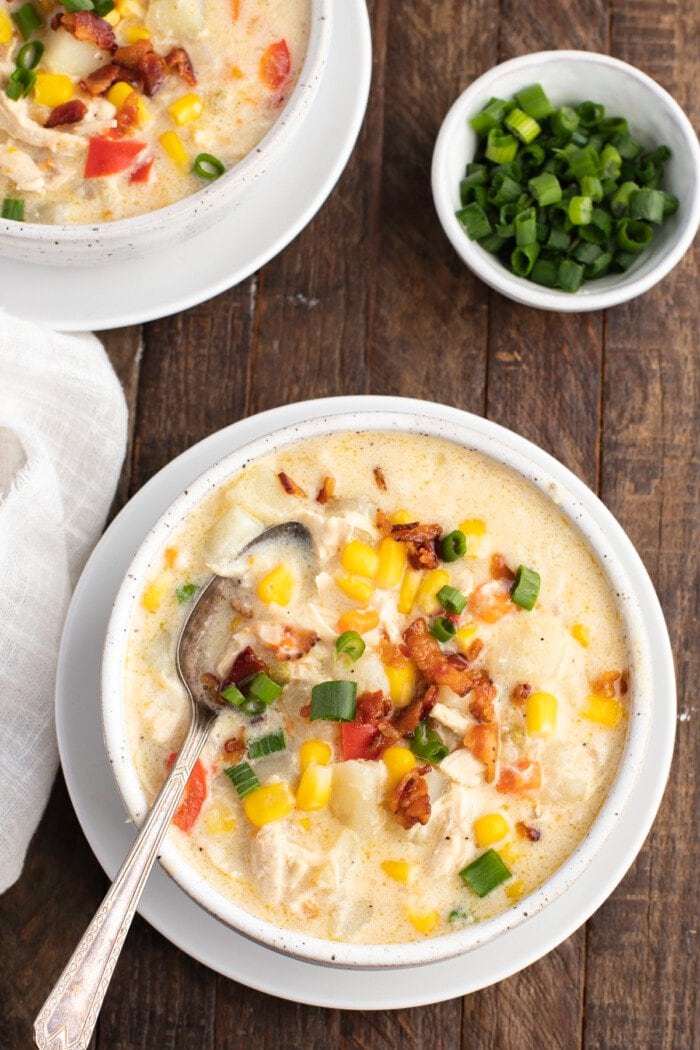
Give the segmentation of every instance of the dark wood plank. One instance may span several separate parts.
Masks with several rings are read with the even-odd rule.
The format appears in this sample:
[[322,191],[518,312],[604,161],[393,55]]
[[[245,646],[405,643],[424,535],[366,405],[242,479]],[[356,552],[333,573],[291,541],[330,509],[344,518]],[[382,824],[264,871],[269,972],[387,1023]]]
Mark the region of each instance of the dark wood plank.
[[[700,318],[697,290],[700,256],[697,249],[654,291],[609,313],[606,327],[602,495],[637,545],[659,592],[676,652],[680,710],[674,763],[662,808],[645,847],[619,889],[589,923],[584,1047],[609,1050],[676,1050],[694,1045],[700,1016],[698,1004],[697,891],[695,867],[700,849],[700,828],[692,816],[697,795],[696,757],[700,750],[700,728],[694,708],[700,664],[695,636],[700,610],[698,602],[698,534],[700,379],[695,336]],[[696,46],[700,25],[698,5],[614,1],[612,5],[612,46],[615,54],[644,69],[677,97],[696,125],[698,117]]]
[[140,369],[143,347],[143,336],[142,325],[102,332],[100,336],[113,367],[122,384],[129,412],[128,440],[124,463],[110,514],[110,520],[126,501],[129,496],[136,416],[136,407]]

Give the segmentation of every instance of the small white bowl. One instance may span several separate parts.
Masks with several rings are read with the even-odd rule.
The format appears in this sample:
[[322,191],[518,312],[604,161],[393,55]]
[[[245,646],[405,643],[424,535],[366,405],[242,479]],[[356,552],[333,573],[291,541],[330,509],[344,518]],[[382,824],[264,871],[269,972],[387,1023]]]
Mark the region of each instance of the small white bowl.
[[[579,312],[602,309],[620,304],[646,292],[671,271],[691,245],[700,221],[700,148],[693,127],[674,99],[650,77],[627,63],[605,55],[582,51],[549,51],[525,55],[496,66],[475,81],[453,104],[442,125],[435,144],[432,166],[432,190],[438,217],[449,239],[466,264],[485,283],[516,302],[546,310],[566,312]],[[656,229],[650,246],[626,272],[587,282],[574,294],[546,288],[510,273],[497,258],[470,240],[454,215],[460,204],[459,184],[467,164],[474,156],[477,138],[468,121],[482,109],[492,96],[510,100],[518,90],[539,82],[555,107],[592,99],[605,105],[607,115],[620,115],[628,119],[631,134],[647,149],[666,143],[673,153],[665,169],[664,188],[679,198],[679,210]]]
[[[375,410],[323,416],[310,403],[308,419],[257,438],[210,467],[178,497],[149,532],[129,567],[115,601],[106,636],[102,672],[102,712],[107,753],[124,805],[137,826],[143,822],[149,805],[134,764],[124,715],[123,688],[125,659],[132,615],[153,564],[158,564],[172,534],[207,494],[235,475],[252,460],[293,443],[321,435],[371,430],[434,435],[474,450],[517,472],[546,494],[585,537],[617,597],[630,652],[631,704],[627,735],[617,774],[607,797],[586,835],[563,864],[536,890],[498,916],[451,934],[410,943],[390,944],[350,944],[313,937],[276,926],[249,913],[223,895],[196,871],[168,837],[158,853],[163,867],[187,893],[206,910],[242,934],[279,952],[322,964],[355,968],[390,968],[419,965],[457,956],[480,946],[527,920],[568,890],[613,833],[635,789],[648,744],[653,703],[668,703],[668,694],[653,696],[649,637],[659,637],[657,598],[641,561],[617,522],[590,490],[555,459],[526,440],[489,421],[449,409],[408,400],[392,399],[392,410],[381,410],[381,398]],[[669,672],[672,664],[668,642],[664,642]],[[338,398],[338,402],[352,403],[353,399]]]
[[4,255],[24,261],[54,266],[92,266],[148,254],[183,240],[212,225],[228,211],[242,205],[245,192],[271,165],[283,162],[285,149],[303,122],[321,80],[330,46],[333,0],[310,0],[309,38],[304,62],[292,94],[269,131],[250,153],[221,177],[198,191],[168,206],[137,216],[104,223],[60,225],[0,220],[0,250]]

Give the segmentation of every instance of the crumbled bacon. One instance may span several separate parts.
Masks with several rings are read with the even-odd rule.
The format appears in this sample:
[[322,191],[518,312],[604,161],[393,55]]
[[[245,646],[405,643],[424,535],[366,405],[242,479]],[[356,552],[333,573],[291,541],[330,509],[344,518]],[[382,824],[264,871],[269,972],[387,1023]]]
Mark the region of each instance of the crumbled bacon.
[[499,748],[499,728],[497,723],[487,723],[483,722],[469,727],[464,739],[464,744],[476,759],[485,765],[485,778],[487,783],[494,782]]
[[413,701],[406,707],[401,709],[392,721],[393,728],[402,736],[406,736],[412,733],[420,722],[428,715],[437,701],[438,687],[434,684],[428,686],[423,696]]
[[87,107],[80,99],[73,99],[53,108],[44,126],[47,128],[51,128],[68,124],[74,124],[80,122],[87,112]]
[[382,536],[386,536],[390,534],[392,530],[392,524],[388,515],[380,508],[378,508],[376,514],[376,526]]
[[231,684],[237,685],[245,679],[258,672],[265,671],[266,665],[257,655],[251,646],[247,646],[237,656],[222,685],[222,689]]
[[297,660],[306,655],[318,640],[318,636],[312,631],[286,625],[282,628],[280,640],[274,642],[264,641],[265,646],[273,651],[277,659],[283,662]]
[[418,667],[430,682],[447,686],[460,696],[465,696],[475,685],[484,680],[485,672],[471,669],[466,659],[458,654],[446,655],[430,632],[424,618],[418,618],[408,627],[403,636],[410,655]]
[[506,562],[504,557],[500,553],[496,553],[491,556],[490,569],[491,578],[495,580],[502,580],[515,581],[515,574],[509,567]]
[[626,695],[629,689],[629,671],[623,671],[620,677],[618,685],[619,685],[619,691],[622,696]]
[[87,93],[93,96],[98,96],[105,93],[115,82],[121,78],[121,68],[112,62],[95,70],[86,77],[79,81],[79,86]]
[[610,698],[616,697],[616,683],[623,677],[620,671],[612,670],[603,673],[596,678],[593,683],[593,692],[598,695]]
[[473,691],[473,695],[469,705],[469,710],[473,717],[480,722],[493,722],[495,714],[493,702],[497,694],[497,689],[489,679],[476,685]]
[[63,11],[56,14],[52,20],[51,25],[53,29],[63,28],[78,40],[88,42],[105,51],[113,52],[118,48],[112,26],[93,11],[79,11],[72,13]]
[[483,640],[476,638],[470,645],[467,655],[468,662],[474,662],[482,653],[485,647]]
[[206,672],[201,675],[200,681],[210,701],[214,702],[221,703],[220,690],[220,684],[218,678],[209,672]]
[[144,90],[149,97],[154,95],[164,81],[168,73],[168,68],[164,59],[156,53],[150,40],[140,40],[133,44],[119,48],[114,53],[114,59],[116,63],[138,73],[143,80]]
[[122,131],[126,132],[137,127],[140,120],[138,94],[133,90],[124,100],[118,108],[117,117],[117,127]]
[[375,482],[378,488],[382,491],[387,491],[387,485],[385,477],[381,467],[378,466],[373,469],[373,474]]
[[240,760],[246,752],[246,744],[242,731],[238,736],[227,739],[224,743],[223,748],[224,753],[235,760]]
[[400,825],[407,830],[419,823],[423,825],[427,824],[431,813],[431,807],[428,786],[424,776],[432,768],[427,765],[416,769],[410,770],[400,781],[390,797],[390,807]]
[[510,692],[510,701],[519,707],[529,698],[532,693],[532,687],[530,683],[517,683]]
[[190,86],[195,86],[198,82],[189,56],[185,49],[181,47],[175,47],[166,55],[164,60],[169,71],[180,76],[182,80]]
[[435,544],[442,530],[440,525],[434,524],[426,525],[416,522],[403,525],[399,524],[392,526],[391,534],[397,541],[406,543],[409,561],[413,568],[420,569],[435,569],[439,564],[439,559],[435,548]]
[[395,668],[405,667],[410,661],[410,655],[406,644],[394,644],[385,633],[379,643],[379,651],[381,660],[383,664]]
[[299,715],[303,718],[308,719],[310,715],[311,709],[311,704],[306,704],[301,706],[299,710]]
[[522,821],[518,821],[515,826],[517,831],[520,836],[534,842],[540,841],[541,836],[541,831],[537,828]]
[[390,713],[392,706],[391,702],[380,689],[373,692],[365,692],[358,697],[356,705],[356,721],[363,724],[375,724],[381,719],[385,718]]
[[324,478],[324,479],[316,497],[316,502],[323,505],[329,502],[333,496],[335,491],[335,478],[328,476]]
[[277,476],[285,492],[290,495],[294,495],[306,499],[307,493],[298,485],[284,472],[279,472]]

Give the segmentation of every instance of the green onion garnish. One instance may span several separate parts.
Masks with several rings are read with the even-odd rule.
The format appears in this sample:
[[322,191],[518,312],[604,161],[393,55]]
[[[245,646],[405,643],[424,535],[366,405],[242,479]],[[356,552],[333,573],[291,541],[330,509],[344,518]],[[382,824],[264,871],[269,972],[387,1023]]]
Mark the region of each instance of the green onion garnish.
[[456,626],[453,621],[446,617],[440,616],[432,623],[430,630],[431,634],[440,642],[444,643],[450,641],[456,633]]
[[94,9],[97,14],[103,18],[114,9],[115,5],[114,0],[94,0]]
[[355,720],[357,687],[356,682],[342,681],[335,680],[317,684],[312,688],[310,717],[311,721],[322,719],[341,722],[351,722]]
[[231,684],[221,691],[221,696],[234,707],[242,707],[246,699],[244,695],[234,684]]
[[465,230],[470,239],[475,240],[480,240],[492,232],[492,228],[482,206],[475,201],[455,213],[458,220]]
[[18,221],[22,221],[24,217],[24,201],[20,199],[5,198],[2,203],[2,207],[0,217],[3,219]]
[[496,164],[507,164],[514,160],[518,149],[518,143],[516,139],[513,135],[503,133],[496,129],[491,129],[488,133],[485,154],[486,159],[492,161]]
[[17,26],[24,40],[27,41],[34,31],[42,25],[42,18],[32,4],[26,2],[22,7],[12,13],[11,17]]
[[511,268],[516,275],[525,277],[529,275],[536,261],[540,251],[540,246],[536,243],[520,247],[516,247],[511,256]]
[[528,611],[532,610],[539,594],[541,580],[539,574],[535,571],[521,564],[517,570],[510,596],[513,603]]
[[250,759],[258,759],[277,752],[286,750],[286,743],[283,731],[278,731],[266,735],[250,742],[248,746],[248,755]]
[[422,720],[416,727],[410,741],[410,748],[415,756],[432,764],[438,764],[449,754],[449,750],[437,732],[429,726],[427,720]]
[[474,916],[472,913],[464,911],[461,907],[457,907],[450,911],[448,917],[448,921],[452,924],[460,923],[463,922],[469,924],[474,922]]
[[442,560],[449,563],[456,561],[465,555],[467,550],[467,542],[465,534],[459,530],[454,530],[441,539],[440,552]]
[[591,128],[596,126],[603,118],[605,114],[605,107],[597,103],[589,101],[585,101],[578,106],[577,109],[581,125],[586,128]]
[[490,130],[498,127],[503,120],[508,110],[508,103],[503,100],[496,98],[491,98],[489,102],[480,113],[471,119],[470,123],[473,129],[480,135],[486,135]]
[[516,99],[521,109],[530,117],[536,121],[540,121],[553,114],[554,110],[552,105],[540,84],[533,84],[516,93]]
[[540,125],[522,110],[517,107],[506,116],[504,123],[505,127],[515,134],[523,143],[528,144],[540,135],[541,131]]
[[17,55],[16,61],[16,65],[18,69],[32,70],[38,65],[44,53],[45,49],[44,44],[37,40],[32,40],[23,45]]
[[459,615],[465,609],[467,602],[466,597],[457,589],[449,585],[445,585],[437,592],[436,596],[438,601],[447,612]]
[[587,196],[574,196],[570,198],[568,208],[568,217],[570,222],[574,225],[586,225],[591,222],[593,205],[592,198]]
[[552,114],[550,122],[550,126],[552,131],[557,138],[569,138],[574,132],[579,124],[579,117],[575,110],[570,107],[562,107]]
[[208,153],[200,153],[195,159],[193,166],[194,173],[206,180],[211,181],[216,179],[223,175],[226,169],[224,163],[214,156]]
[[176,595],[177,601],[181,604],[187,603],[197,592],[199,588],[196,584],[190,583],[186,583],[176,589]]
[[[75,13],[81,11],[90,11],[96,8],[96,4],[91,0],[59,0],[68,13]],[[105,12],[106,14],[112,8],[108,8]]]
[[246,698],[240,705],[241,711],[249,717],[252,718],[256,717],[264,713],[267,705],[263,701],[253,698]]
[[556,176],[548,171],[530,179],[528,183],[528,188],[532,196],[536,199],[538,206],[542,208],[559,202],[562,198],[562,192],[560,184]]
[[260,781],[250,765],[246,762],[242,762],[225,770],[227,776],[235,787],[240,800],[244,799],[252,792],[260,787]]
[[15,102],[26,95],[36,82],[36,74],[31,70],[18,68],[14,70],[9,79],[6,88],[6,95]]
[[629,200],[629,218],[639,220],[645,220],[659,225],[663,222],[664,214],[665,194],[661,191],[656,189],[642,188],[631,193]]
[[366,646],[364,641],[357,631],[350,630],[342,633],[337,639],[335,645],[336,654],[345,658],[346,662],[351,664],[357,661],[364,653]]
[[495,850],[490,849],[464,868],[459,874],[460,878],[480,897],[484,897],[502,883],[511,877],[511,872]]
[[274,702],[282,692],[282,686],[271,679],[268,675],[261,671],[256,673],[251,677],[245,680],[242,685],[248,698],[259,701],[265,705],[268,706]]

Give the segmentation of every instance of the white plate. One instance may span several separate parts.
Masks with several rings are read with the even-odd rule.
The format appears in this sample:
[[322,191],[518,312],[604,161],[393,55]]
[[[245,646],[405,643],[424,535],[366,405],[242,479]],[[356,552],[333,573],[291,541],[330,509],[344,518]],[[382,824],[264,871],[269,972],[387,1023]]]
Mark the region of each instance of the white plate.
[[302,127],[281,160],[254,183],[243,202],[227,219],[195,237],[156,253],[128,261],[91,268],[72,268],[40,266],[0,257],[0,302],[14,315],[54,329],[76,331],[107,329],[157,319],[196,305],[240,283],[282,250],[309,222],[327,198],[349,159],[364,117],[371,78],[371,36],[365,0],[336,0],[330,49],[322,82]]
[[[654,710],[650,737],[655,740],[630,803],[620,818],[614,838],[608,841],[568,891],[533,918],[465,956],[417,968],[374,972],[322,967],[283,956],[245,939],[202,910],[158,866],[151,875],[139,908],[141,915],[178,947],[219,973],[263,992],[312,1005],[362,1010],[414,1007],[474,992],[526,967],[559,944],[596,910],[625,874],[644,841],[660,803],[669,770],[675,734],[675,682],[668,635],[660,607],[654,597],[644,609],[652,644]],[[68,788],[81,825],[96,855],[109,876],[113,878],[133,839],[104,750],[99,699],[102,646],[112,603],[123,575],[142,539],[164,510],[196,476],[232,450],[273,430],[316,415],[376,410],[399,411],[415,410],[469,426],[472,417],[456,409],[408,399],[358,396],[283,406],[239,422],[206,438],[165,467],[138,492],[109,528],[90,559],[77,586],[64,629],[57,676],[56,713],[59,748]],[[557,462],[521,438],[490,422],[493,433],[520,452],[546,459],[547,469],[556,476]],[[620,540],[623,531],[610,519],[608,538],[629,573],[645,573],[641,563]]]

